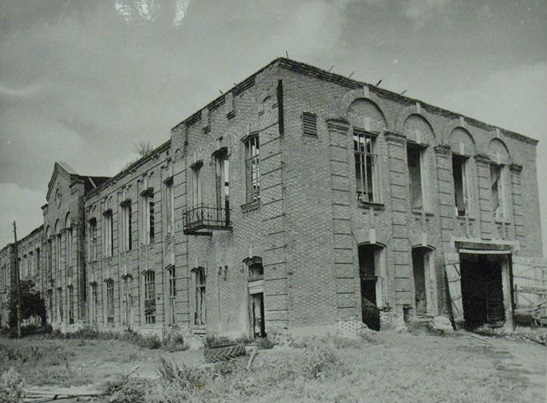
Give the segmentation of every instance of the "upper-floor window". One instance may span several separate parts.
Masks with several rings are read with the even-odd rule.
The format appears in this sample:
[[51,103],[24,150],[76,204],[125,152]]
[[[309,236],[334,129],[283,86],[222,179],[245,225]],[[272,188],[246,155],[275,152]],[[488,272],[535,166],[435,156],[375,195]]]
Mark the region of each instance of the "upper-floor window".
[[505,219],[505,206],[504,183],[504,169],[503,165],[490,164],[490,172],[491,194],[492,209],[495,221],[500,221]]
[[103,249],[105,257],[109,257],[113,255],[113,215],[112,210],[107,210],[103,215],[104,228],[103,229]]
[[218,210],[219,209],[223,209],[225,213],[225,217],[224,218],[227,225],[230,221],[229,213],[230,211],[230,206],[229,167],[229,161],[226,147],[214,153],[215,160],[216,196]]
[[96,218],[93,218],[89,220],[89,261],[93,261],[97,259],[97,222]]
[[379,193],[379,165],[377,147],[377,140],[376,136],[372,134],[359,129],[353,129],[354,156],[355,162],[356,184],[357,196],[358,200],[365,202],[380,202]]
[[470,214],[470,197],[469,174],[469,162],[468,158],[453,153],[452,160],[455,202],[457,216],[465,216]]
[[203,161],[197,161],[191,166],[192,170],[192,205],[197,206],[202,203],[201,190],[201,169],[203,165]]
[[304,135],[317,136],[317,115],[314,113],[307,112],[303,112],[302,115],[303,133]]
[[131,200],[128,199],[121,203],[121,225],[120,242],[120,246],[121,250],[126,251],[130,251],[132,248],[132,207]]
[[166,233],[169,237],[174,234],[174,204],[173,181],[173,177],[164,182],[164,188],[165,210],[165,219]]
[[149,244],[154,242],[155,230],[155,211],[154,192],[153,188],[149,188],[141,194],[142,210],[142,244]]
[[260,180],[259,157],[259,139],[258,135],[248,137],[245,141],[245,157],[246,179],[247,202],[255,201],[260,199]]
[[145,324],[151,324],[155,323],[156,319],[156,308],[155,285],[155,272],[151,271],[144,272],[144,304]]
[[41,252],[40,248],[37,248],[36,250],[35,259],[36,257],[35,270],[35,274],[39,273],[41,268]]
[[411,199],[411,208],[415,210],[427,210],[427,188],[428,182],[425,177],[426,169],[425,162],[426,148],[412,144],[408,144],[407,149],[407,161],[409,173],[409,179]]

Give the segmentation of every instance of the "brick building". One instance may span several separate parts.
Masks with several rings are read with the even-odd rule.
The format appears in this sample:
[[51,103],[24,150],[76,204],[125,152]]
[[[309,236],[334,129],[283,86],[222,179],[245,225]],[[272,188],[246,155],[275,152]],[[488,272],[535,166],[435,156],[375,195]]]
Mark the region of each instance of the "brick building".
[[362,307],[374,303],[381,311],[381,326],[446,313],[458,323],[473,325],[492,323],[513,325],[515,273],[530,267],[543,267],[535,156],[537,141],[391,92],[287,59],[277,59],[174,127],[168,141],[112,178],[81,176],[61,162],[56,164],[48,189],[41,248],[41,286],[48,303],[49,318],[53,325],[67,331],[83,324],[120,331],[126,329],[162,335],[174,331],[190,334],[218,333],[235,336],[282,332],[298,333],[348,331],[369,320]]

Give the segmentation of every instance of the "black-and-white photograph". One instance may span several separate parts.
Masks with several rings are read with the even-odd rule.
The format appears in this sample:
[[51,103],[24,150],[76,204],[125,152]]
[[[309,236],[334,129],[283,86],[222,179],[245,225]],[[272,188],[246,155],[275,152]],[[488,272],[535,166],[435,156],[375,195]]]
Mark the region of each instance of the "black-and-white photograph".
[[547,397],[547,1],[535,0],[0,0],[0,403],[49,402],[145,403],[184,402],[544,403]]

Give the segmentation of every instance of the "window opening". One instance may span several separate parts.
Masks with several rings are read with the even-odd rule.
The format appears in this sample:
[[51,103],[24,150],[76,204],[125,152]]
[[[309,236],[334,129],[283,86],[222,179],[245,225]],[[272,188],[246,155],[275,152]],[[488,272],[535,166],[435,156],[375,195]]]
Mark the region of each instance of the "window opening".
[[194,325],[205,325],[206,323],[206,277],[204,268],[199,268],[195,269],[195,302]]
[[376,136],[358,129],[354,129],[353,133],[354,151],[356,179],[357,199],[363,202],[379,202],[378,191],[378,157],[376,147]]
[[155,285],[155,272],[151,271],[147,271],[144,275],[144,279],[145,317],[145,324],[154,324],[156,321],[156,308]]
[[246,175],[247,202],[252,202],[260,199],[260,180],[259,157],[259,138],[257,134],[248,138],[245,142],[245,149],[246,155],[245,157]]

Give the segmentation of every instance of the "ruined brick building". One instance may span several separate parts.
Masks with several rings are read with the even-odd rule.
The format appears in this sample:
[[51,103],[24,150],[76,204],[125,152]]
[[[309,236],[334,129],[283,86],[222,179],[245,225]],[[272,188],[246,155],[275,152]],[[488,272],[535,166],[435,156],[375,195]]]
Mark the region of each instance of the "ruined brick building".
[[[23,276],[34,276],[47,301],[49,322],[66,332],[85,324],[104,330],[129,330],[164,335],[172,331],[198,335],[218,333],[234,336],[279,333],[331,332],[352,330],[361,324],[363,300],[374,304],[381,310],[381,325],[449,313],[457,324],[512,323],[514,307],[514,273],[527,267],[542,267],[536,164],[536,140],[441,109],[389,91],[284,58],[277,59],[171,129],[171,139],[112,178],[79,175],[65,163],[56,163],[48,188],[43,225],[17,245]],[[14,259],[12,244],[0,252],[0,291],[4,299]]]

